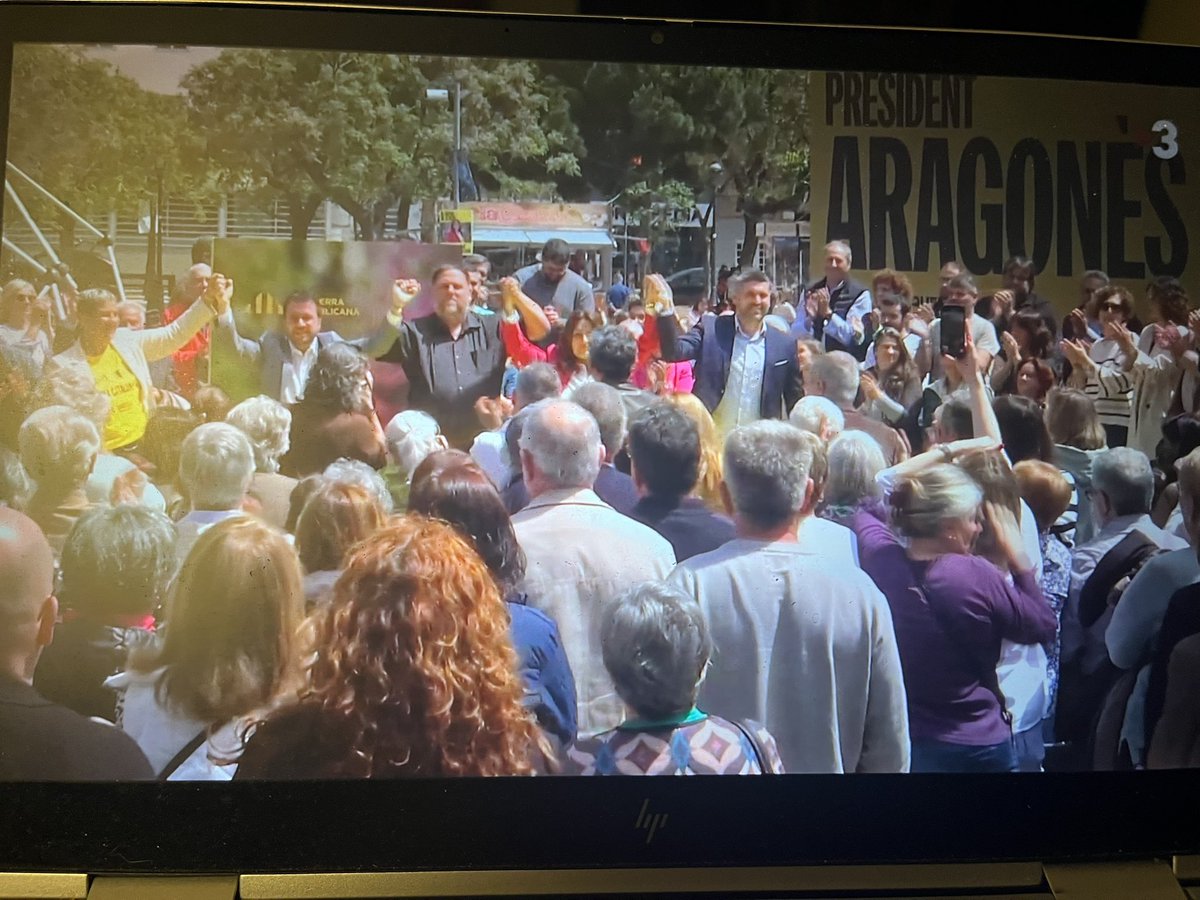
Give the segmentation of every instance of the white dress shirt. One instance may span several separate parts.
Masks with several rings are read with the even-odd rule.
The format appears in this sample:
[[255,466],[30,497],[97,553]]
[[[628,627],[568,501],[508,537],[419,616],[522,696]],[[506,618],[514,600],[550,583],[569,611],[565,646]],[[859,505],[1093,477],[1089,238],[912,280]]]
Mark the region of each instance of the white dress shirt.
[[309,376],[318,356],[317,340],[313,340],[307,351],[301,352],[289,341],[288,345],[290,353],[282,368],[281,383],[281,402],[286,405],[294,403],[302,396]]
[[762,326],[755,336],[746,335],[739,320],[735,325],[735,336],[729,371],[724,394],[713,415],[715,425],[722,436],[727,435],[737,427],[751,423],[761,418],[761,396],[766,356],[766,326]]

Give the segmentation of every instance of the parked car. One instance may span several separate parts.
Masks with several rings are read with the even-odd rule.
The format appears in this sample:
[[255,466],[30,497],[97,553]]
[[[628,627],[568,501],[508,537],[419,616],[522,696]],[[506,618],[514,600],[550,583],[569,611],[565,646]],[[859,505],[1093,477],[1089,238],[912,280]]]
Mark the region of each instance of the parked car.
[[704,267],[694,267],[675,272],[666,278],[667,283],[671,287],[676,305],[692,307],[705,296],[705,290],[706,272]]

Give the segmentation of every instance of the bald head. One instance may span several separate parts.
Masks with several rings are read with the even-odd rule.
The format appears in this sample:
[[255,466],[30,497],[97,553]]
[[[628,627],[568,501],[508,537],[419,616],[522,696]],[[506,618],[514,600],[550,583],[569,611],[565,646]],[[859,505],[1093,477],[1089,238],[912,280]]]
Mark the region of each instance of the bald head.
[[603,450],[598,425],[593,415],[576,403],[560,400],[548,400],[534,405],[522,432],[520,446],[527,485],[532,496],[551,490],[591,488],[599,472]]
[[48,643],[56,608],[49,611],[49,626],[40,621],[46,617],[46,604],[53,591],[53,556],[47,541],[36,524],[23,514],[7,508],[0,508],[0,661],[6,670],[23,679],[28,679],[41,647]]

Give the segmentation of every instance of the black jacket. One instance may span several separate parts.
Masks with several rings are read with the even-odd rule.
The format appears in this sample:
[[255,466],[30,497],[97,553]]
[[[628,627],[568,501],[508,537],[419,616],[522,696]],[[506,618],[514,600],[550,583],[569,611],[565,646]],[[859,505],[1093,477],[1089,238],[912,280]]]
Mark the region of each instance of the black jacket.
[[65,706],[81,715],[115,721],[116,692],[102,686],[105,679],[125,670],[130,648],[151,638],[152,633],[144,629],[102,624],[84,619],[74,619],[55,628],[54,640],[43,652],[34,674],[34,687],[45,699]]
[[151,767],[134,740],[115,726],[90,720],[64,707],[52,703],[41,696],[29,685],[6,676],[0,676],[0,782],[17,781],[93,781],[148,780],[153,778]]

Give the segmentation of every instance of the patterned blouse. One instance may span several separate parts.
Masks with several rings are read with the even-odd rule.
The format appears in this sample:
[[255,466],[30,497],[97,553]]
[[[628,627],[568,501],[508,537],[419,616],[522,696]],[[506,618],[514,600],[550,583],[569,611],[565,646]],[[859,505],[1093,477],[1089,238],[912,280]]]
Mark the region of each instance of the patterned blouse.
[[1056,636],[1052,647],[1048,649],[1048,685],[1049,700],[1046,716],[1050,717],[1055,711],[1059,678],[1061,639],[1061,619],[1068,592],[1072,565],[1072,552],[1061,539],[1050,533],[1041,533],[1040,540],[1043,562],[1043,571],[1040,583],[1043,594],[1053,610],[1057,621]]
[[756,737],[757,750],[738,727],[728,720],[694,710],[689,715],[675,722],[655,723],[626,722],[616,728],[589,738],[582,738],[568,748],[561,773],[567,775],[748,775],[763,774],[763,766],[771,774],[783,774],[783,767],[774,738],[759,724],[747,721],[743,726]]

